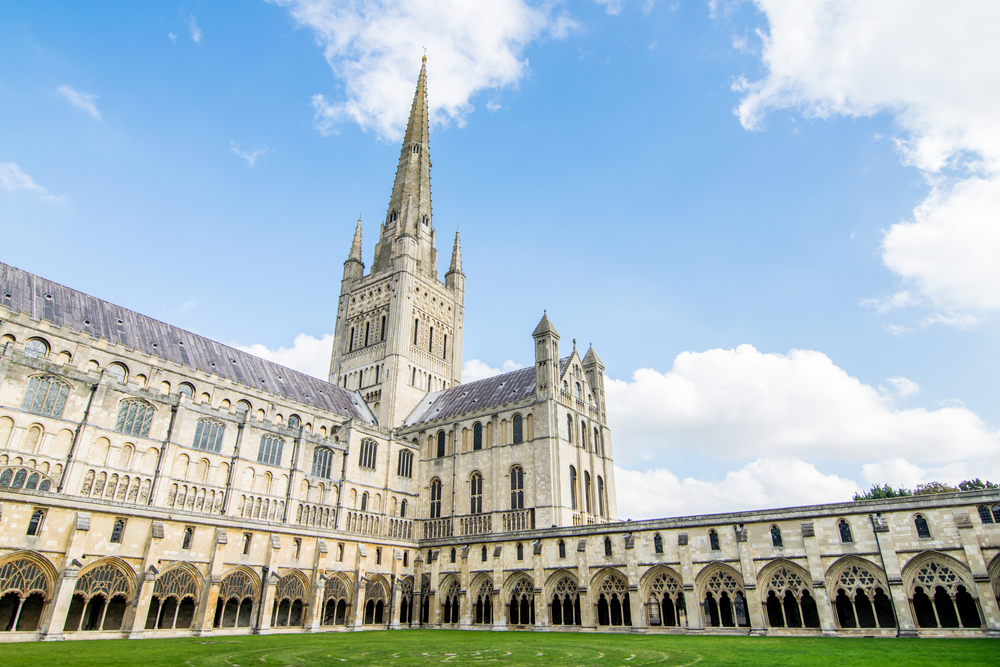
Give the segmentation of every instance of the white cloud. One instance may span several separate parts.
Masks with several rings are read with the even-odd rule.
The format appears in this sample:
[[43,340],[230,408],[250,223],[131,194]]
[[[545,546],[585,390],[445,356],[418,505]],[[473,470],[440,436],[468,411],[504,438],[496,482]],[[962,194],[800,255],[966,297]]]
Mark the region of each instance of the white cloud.
[[761,353],[748,344],[736,349],[681,353],[667,374],[650,369],[637,369],[630,381],[606,379],[609,421],[615,435],[620,463],[629,452],[646,451],[664,457],[674,451],[696,452],[706,456],[732,460],[753,457],[832,460],[859,463],[901,456],[918,465],[941,465],[969,460],[1000,461],[1000,433],[991,432],[974,412],[962,407],[896,409],[896,398],[914,393],[917,384],[900,377],[889,380],[896,392],[881,391],[854,378],[818,351],[794,350],[786,355]]
[[886,380],[894,387],[896,396],[903,398],[919,393],[920,389],[918,384],[904,377],[891,377]]
[[202,31],[195,18],[193,15],[189,15],[185,20],[187,24],[192,39],[196,44],[200,44],[202,39]]
[[176,44],[177,35],[171,32],[168,32],[168,36],[170,40],[171,40],[173,44]]
[[71,105],[87,112],[92,117],[97,120],[101,120],[101,113],[96,109],[95,100],[100,99],[98,95],[90,93],[81,93],[69,86],[63,85],[56,90]]
[[230,152],[231,152],[246,160],[250,168],[253,168],[258,158],[266,154],[268,150],[268,146],[263,146],[251,152],[246,152],[242,150],[231,139],[230,143],[231,145]]
[[619,517],[636,520],[663,517],[671,517],[720,512],[735,512],[755,509],[849,501],[861,489],[854,481],[821,473],[813,465],[798,459],[760,458],[738,470],[728,472],[722,480],[710,481],[689,478],[681,479],[667,469],[657,469],[641,472],[615,467]]
[[300,333],[295,337],[292,347],[288,348],[282,347],[273,350],[261,344],[255,344],[247,346],[236,345],[235,347],[249,353],[324,380],[328,378],[331,359],[333,334],[324,334],[319,339],[304,333]]
[[463,364],[462,371],[462,382],[467,383],[520,369],[522,365],[510,359],[504,362],[501,368],[496,368],[490,367],[487,363],[477,359],[470,359]]
[[596,3],[604,6],[606,12],[610,15],[615,16],[620,13],[625,3],[625,0],[594,0]]
[[[1000,224],[995,213],[1000,205],[1000,116],[995,111],[1000,105],[1000,40],[996,39],[995,26],[1000,24],[1000,4],[990,1],[942,3],[931,0],[903,0],[830,2],[826,0],[754,0],[768,18],[768,33],[761,33],[766,77],[753,83],[738,78],[733,89],[746,93],[736,110],[744,126],[754,130],[770,109],[798,108],[810,116],[824,118],[835,113],[854,117],[893,114],[903,135],[896,142],[905,163],[922,170],[931,192],[914,211],[912,220],[895,223],[885,234],[882,245],[882,261],[942,314],[941,322],[970,326],[967,314],[1000,309]],[[714,0],[708,4],[713,15],[719,10]]]
[[16,163],[11,162],[7,163],[0,163],[0,185],[5,190],[9,192],[14,192],[20,190],[25,190],[34,191],[46,199],[55,201],[63,198],[51,195],[45,188],[35,183],[31,177],[22,171]]
[[530,6],[525,0],[495,0],[485,3],[471,3],[464,0],[374,0],[362,3],[337,3],[330,0],[272,0],[287,8],[299,23],[314,31],[332,70],[345,83],[342,97],[330,103],[322,94],[312,97],[319,129],[325,133],[333,132],[339,123],[354,122],[388,140],[399,140],[408,116],[421,55],[426,47],[428,58],[429,99],[433,121],[439,123],[453,120],[461,125],[473,108],[471,100],[480,91],[515,85],[523,78],[529,64],[522,56],[524,46],[543,35],[548,27],[554,36],[566,35],[573,22],[563,14],[553,19],[545,12],[556,9],[551,5],[544,10]]

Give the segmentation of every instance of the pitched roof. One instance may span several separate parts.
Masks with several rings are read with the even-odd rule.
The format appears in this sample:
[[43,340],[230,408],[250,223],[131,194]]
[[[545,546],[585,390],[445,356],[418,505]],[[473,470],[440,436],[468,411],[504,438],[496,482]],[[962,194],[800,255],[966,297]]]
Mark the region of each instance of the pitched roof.
[[75,332],[89,334],[161,359],[182,365],[322,410],[374,424],[374,417],[361,397],[355,393],[305,374],[88,295],[0,262],[0,302],[15,313],[24,312],[34,319],[48,319],[56,326],[66,326]]
[[550,333],[554,334],[558,337],[558,333],[548,317],[547,318],[547,313],[543,313],[543,316],[534,330],[532,335],[535,336],[546,333]]
[[534,366],[456,386],[427,395],[410,414],[404,423],[404,427],[414,426],[424,423],[450,419],[469,412],[479,412],[505,404],[525,400],[535,395],[536,383]]

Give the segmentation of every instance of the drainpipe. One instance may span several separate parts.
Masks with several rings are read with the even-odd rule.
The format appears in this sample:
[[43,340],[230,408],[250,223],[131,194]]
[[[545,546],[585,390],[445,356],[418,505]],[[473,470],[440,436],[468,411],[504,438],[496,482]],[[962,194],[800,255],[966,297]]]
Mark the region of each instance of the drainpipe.
[[178,409],[178,404],[171,405],[171,414],[166,437],[159,450],[156,467],[147,502],[147,505],[153,505],[156,492],[161,474],[164,453],[171,441]]
[[[70,450],[67,455],[66,462],[64,466],[56,492],[61,493],[68,475],[79,441],[83,429],[87,424],[95,395],[100,382],[100,378],[96,383],[92,384],[88,401],[82,420],[78,424],[76,428]],[[104,371],[101,371],[101,379],[103,379]]]

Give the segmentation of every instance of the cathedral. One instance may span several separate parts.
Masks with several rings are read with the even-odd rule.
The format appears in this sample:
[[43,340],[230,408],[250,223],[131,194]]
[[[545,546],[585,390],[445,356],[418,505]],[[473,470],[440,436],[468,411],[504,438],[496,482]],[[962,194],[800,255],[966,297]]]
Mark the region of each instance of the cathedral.
[[639,521],[618,520],[612,438],[606,411],[603,363],[594,349],[569,351],[546,313],[533,331],[534,366],[473,382],[461,383],[465,285],[459,236],[454,237],[448,270],[440,280],[430,187],[426,60],[421,68],[389,201],[369,268],[365,267],[360,220],[344,264],[328,380],[324,382],[0,262],[0,641],[202,636],[411,628],[854,636],[1000,636],[1000,492],[993,490]]

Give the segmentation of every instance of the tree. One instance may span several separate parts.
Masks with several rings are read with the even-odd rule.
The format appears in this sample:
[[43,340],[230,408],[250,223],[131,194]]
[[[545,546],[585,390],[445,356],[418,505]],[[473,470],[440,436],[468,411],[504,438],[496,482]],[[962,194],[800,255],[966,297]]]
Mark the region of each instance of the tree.
[[960,482],[958,486],[961,491],[966,491],[983,490],[1000,488],[997,484],[987,481],[983,482],[978,478],[971,480],[967,480]]
[[867,492],[854,494],[853,501],[876,500],[910,496],[914,495],[912,491],[903,487],[894,489],[887,483],[881,486],[874,483]]
[[925,484],[921,484],[917,486],[914,495],[927,495],[943,493],[957,492],[960,489],[937,481],[933,481]]

